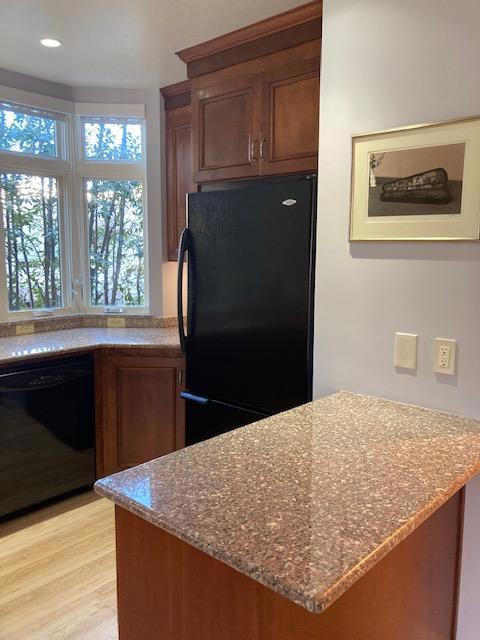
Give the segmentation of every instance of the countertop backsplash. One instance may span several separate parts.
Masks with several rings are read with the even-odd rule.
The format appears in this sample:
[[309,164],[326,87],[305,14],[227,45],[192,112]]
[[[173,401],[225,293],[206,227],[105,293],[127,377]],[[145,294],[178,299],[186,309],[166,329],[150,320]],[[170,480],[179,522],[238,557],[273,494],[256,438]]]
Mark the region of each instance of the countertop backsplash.
[[0,337],[12,337],[19,335],[83,328],[107,328],[111,324],[119,320],[123,322],[121,328],[169,328],[177,325],[177,317],[168,317],[164,318],[150,315],[99,314],[74,314],[76,315],[45,317],[34,317],[30,319],[0,322]]

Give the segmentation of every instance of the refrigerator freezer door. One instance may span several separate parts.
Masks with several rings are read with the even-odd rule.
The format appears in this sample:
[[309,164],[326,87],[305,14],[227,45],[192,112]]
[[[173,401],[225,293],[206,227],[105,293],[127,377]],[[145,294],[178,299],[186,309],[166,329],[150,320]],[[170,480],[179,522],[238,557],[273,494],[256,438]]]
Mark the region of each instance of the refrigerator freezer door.
[[314,180],[302,179],[275,184],[223,191],[190,194],[188,205],[189,246],[188,289],[187,388],[195,393],[238,405],[273,413],[301,404],[311,399],[311,340],[313,272]]

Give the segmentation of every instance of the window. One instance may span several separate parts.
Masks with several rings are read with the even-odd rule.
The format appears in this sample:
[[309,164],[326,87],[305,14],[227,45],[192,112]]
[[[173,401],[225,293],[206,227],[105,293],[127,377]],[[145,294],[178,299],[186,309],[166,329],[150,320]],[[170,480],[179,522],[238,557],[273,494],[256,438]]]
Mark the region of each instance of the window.
[[145,171],[143,145],[143,126],[141,120],[134,118],[87,118],[81,120],[82,159],[81,168],[87,212],[89,259],[89,298],[91,307],[144,307],[146,303],[145,288],[145,262],[144,195]]
[[3,172],[0,176],[2,195],[2,202],[5,245],[5,255],[8,295],[8,307],[10,311],[57,307],[62,306],[60,255],[58,182],[56,178]]
[[107,161],[131,161],[138,162],[142,160],[142,121],[134,118],[112,118],[108,119],[100,118],[82,118],[83,137],[83,155],[86,160]]
[[1,244],[3,252],[0,262],[0,283],[7,294],[5,300],[0,300],[0,310],[4,316],[10,313],[27,312],[42,309],[56,309],[65,307],[62,285],[64,280],[62,255],[66,252],[63,244],[61,230],[63,224],[64,210],[61,194],[68,171],[68,164],[64,158],[63,147],[65,116],[0,102],[0,204],[3,236]]
[[[146,185],[144,119],[137,117],[83,117],[64,115],[0,101],[0,218],[3,222],[0,232],[0,293],[0,317],[27,316],[35,311],[46,310],[61,312],[122,308],[131,312],[143,312],[147,304],[146,276],[145,205]],[[78,287],[82,281],[87,287]]]
[[58,123],[54,118],[43,115],[37,110],[13,107],[7,103],[0,103],[0,150],[11,152],[34,155],[52,157],[58,157]]
[[142,182],[134,180],[98,180],[86,180],[85,185],[87,195],[90,261],[90,293],[92,305],[120,306],[127,305],[144,306],[144,294],[143,189]]

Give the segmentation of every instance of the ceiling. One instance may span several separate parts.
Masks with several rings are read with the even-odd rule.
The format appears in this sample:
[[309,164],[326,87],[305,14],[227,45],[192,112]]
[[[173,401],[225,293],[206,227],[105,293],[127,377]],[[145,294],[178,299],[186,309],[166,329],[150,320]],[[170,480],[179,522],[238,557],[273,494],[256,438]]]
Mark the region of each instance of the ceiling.
[[[174,55],[176,51],[221,35],[302,4],[307,0],[55,0],[0,0],[0,68],[18,72],[74,86],[149,88],[162,86],[185,79],[185,65]],[[53,37],[61,39],[65,45],[58,49],[46,49],[38,43],[40,37]]]

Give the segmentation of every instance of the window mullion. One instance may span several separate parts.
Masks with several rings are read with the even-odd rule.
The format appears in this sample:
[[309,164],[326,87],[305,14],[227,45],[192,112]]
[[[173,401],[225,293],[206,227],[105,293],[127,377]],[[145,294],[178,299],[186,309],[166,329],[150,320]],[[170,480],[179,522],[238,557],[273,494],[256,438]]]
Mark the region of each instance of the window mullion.
[[31,175],[56,176],[61,176],[66,174],[69,169],[68,163],[64,160],[39,158],[32,156],[28,157],[6,152],[0,152],[0,165],[3,172],[22,173]]
[[74,312],[83,312],[85,308],[85,297],[83,292],[85,287],[84,260],[83,235],[82,229],[83,221],[83,194],[80,180],[78,173],[78,160],[80,147],[78,139],[78,118],[71,116],[67,119],[68,129],[68,141],[70,172],[68,178],[68,189],[69,195],[66,214],[66,226],[68,230],[68,244],[69,254],[68,258],[69,270],[68,288]]
[[[1,222],[0,227],[0,319],[3,321],[7,320],[9,311],[8,304],[8,291],[5,252],[5,238],[3,208],[3,194],[0,198],[0,218]],[[1,194],[1,187],[0,192]]]

